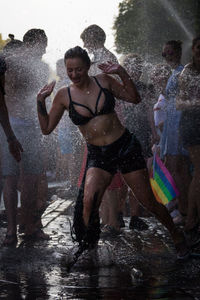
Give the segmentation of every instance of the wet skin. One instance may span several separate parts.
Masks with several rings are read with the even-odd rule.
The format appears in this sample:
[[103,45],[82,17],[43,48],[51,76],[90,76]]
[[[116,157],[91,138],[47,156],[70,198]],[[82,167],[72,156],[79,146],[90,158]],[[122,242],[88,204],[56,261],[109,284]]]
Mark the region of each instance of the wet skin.
[[[168,228],[175,243],[183,240],[183,236],[176,229],[170,216],[165,207],[157,202],[154,197],[149,182],[148,171],[145,169],[123,174],[125,180],[140,202],[149,210]],[[72,83],[70,87],[71,95],[73,100],[88,107],[94,112],[97,98],[99,91],[99,87],[95,84],[94,79],[88,76],[88,72],[89,68],[83,60],[78,57],[65,60],[67,73]],[[140,98],[134,84],[129,76],[124,69],[119,64],[108,63],[99,66],[103,73],[96,76],[101,86],[111,91],[114,97],[136,104],[140,102]],[[125,130],[118,119],[115,113],[97,116],[89,121],[88,123],[78,127],[88,143],[95,145],[101,146],[109,144],[115,141],[122,135]],[[104,170],[97,168],[89,168],[87,171],[84,192],[84,198],[83,219],[86,226],[88,225],[90,215],[93,203],[94,195],[98,193],[97,209],[98,209],[104,192],[112,180],[112,175]],[[57,93],[54,99],[52,107],[49,114],[43,115],[39,112],[38,115],[43,134],[50,134],[54,129],[63,115],[65,109],[69,110],[69,100],[67,88],[62,88]],[[50,83],[52,84],[47,85],[38,93],[37,100],[45,106],[45,98],[51,94],[54,88],[55,82]],[[74,106],[78,113],[84,116],[90,117],[90,113],[86,108],[78,106]],[[102,92],[99,103],[98,109],[101,109],[105,100],[104,94]],[[116,74],[120,77],[122,84],[112,77],[106,74]]]
[[[94,79],[88,76],[88,72],[89,68],[83,60],[79,58],[71,58],[66,60],[66,67],[67,73],[72,83],[70,88],[72,99],[77,102],[85,105],[93,111],[95,111],[96,100],[99,93],[99,86],[96,84]],[[115,113],[104,115],[94,117],[86,124],[78,127],[87,142],[91,144],[101,146],[110,144],[119,138],[123,133],[125,129],[121,124]],[[126,101],[136,103],[140,101],[140,99],[134,86],[129,79],[129,77],[121,66],[117,64],[110,64],[102,64],[101,66],[104,72],[114,73],[116,74],[120,73],[122,77],[124,76],[127,82],[128,89],[123,86],[111,77],[105,74],[97,75],[98,80],[102,87],[109,90],[118,98],[124,98]],[[61,117],[65,109],[69,110],[69,99],[67,91],[67,87],[59,90],[54,100],[53,106],[49,115],[49,123],[44,133],[48,133],[48,131],[52,130],[54,126]],[[104,171],[92,168],[92,175],[89,171],[86,181],[86,190],[85,195],[89,194],[93,194],[87,184],[89,180],[89,186],[91,186],[91,178],[96,178],[94,185],[97,190],[97,180],[100,187],[99,198],[103,195],[104,190],[111,180],[111,175]],[[83,116],[90,117],[91,113],[84,107],[74,105],[77,112]],[[88,216],[84,219],[87,225],[92,201],[91,199],[85,202],[85,213]],[[102,93],[99,101],[98,110],[99,112],[104,105],[105,97],[104,93]],[[51,92],[54,86],[52,82],[52,85],[47,86],[47,93]],[[97,174],[104,173],[106,174],[101,174],[102,180],[99,180]],[[43,95],[39,94],[39,101],[41,101]]]

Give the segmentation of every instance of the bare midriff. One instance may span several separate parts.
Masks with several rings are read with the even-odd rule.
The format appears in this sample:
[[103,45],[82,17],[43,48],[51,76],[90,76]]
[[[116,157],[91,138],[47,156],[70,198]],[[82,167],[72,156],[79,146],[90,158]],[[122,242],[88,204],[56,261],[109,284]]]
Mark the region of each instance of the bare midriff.
[[117,116],[116,113],[111,113],[104,115],[98,116],[89,121],[86,125],[80,126],[79,127],[80,130],[87,143],[98,146],[104,146],[112,143],[122,136],[125,130],[124,126],[122,125]]

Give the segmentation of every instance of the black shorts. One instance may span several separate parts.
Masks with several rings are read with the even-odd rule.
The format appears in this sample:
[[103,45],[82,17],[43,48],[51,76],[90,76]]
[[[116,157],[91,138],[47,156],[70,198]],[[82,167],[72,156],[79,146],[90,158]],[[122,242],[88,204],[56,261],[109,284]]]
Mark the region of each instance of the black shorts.
[[104,170],[108,172],[113,175],[118,171],[124,174],[141,169],[146,168],[146,163],[142,153],[141,145],[134,135],[132,134],[126,129],[125,131],[119,139],[108,145],[104,146],[98,146],[87,144],[88,151],[88,155],[87,168],[96,167]]

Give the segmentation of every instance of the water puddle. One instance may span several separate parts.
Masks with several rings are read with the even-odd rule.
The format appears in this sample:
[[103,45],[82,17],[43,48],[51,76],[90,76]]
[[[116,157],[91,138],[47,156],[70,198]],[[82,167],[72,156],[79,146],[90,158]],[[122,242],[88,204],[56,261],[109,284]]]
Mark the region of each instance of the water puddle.
[[[70,256],[76,248],[73,244],[69,232],[69,224],[66,220],[66,214],[60,214],[56,221],[52,216],[52,220],[45,229],[51,236],[51,240],[46,242],[26,243],[19,241],[17,248],[11,249],[5,248],[1,248],[0,255],[0,299],[18,300],[19,299],[35,299],[39,300],[48,299],[56,300],[73,299],[103,299],[107,300],[114,299],[124,299],[149,300],[153,299],[168,300],[172,299],[181,300],[200,299],[200,271],[199,260],[195,258],[180,263],[176,262],[173,247],[165,231],[155,224],[153,219],[149,221],[152,224],[147,233],[142,233],[125,230],[122,235],[115,239],[105,240],[100,240],[96,254],[87,257],[85,252],[75,265],[68,272],[68,263]],[[56,211],[59,209],[56,205]]]

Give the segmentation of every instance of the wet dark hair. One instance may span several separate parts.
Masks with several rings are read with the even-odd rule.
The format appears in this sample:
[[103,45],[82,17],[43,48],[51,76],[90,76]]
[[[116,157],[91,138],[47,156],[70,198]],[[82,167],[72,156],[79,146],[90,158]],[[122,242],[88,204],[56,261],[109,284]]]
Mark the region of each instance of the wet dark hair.
[[196,37],[192,40],[192,49],[200,39],[200,35]]
[[47,43],[47,37],[44,30],[40,29],[31,29],[29,30],[25,33],[23,37],[23,41],[25,44],[29,44],[32,45],[36,43],[34,42],[40,42],[48,44]]
[[106,35],[103,29],[97,25],[95,24],[93,24],[84,29],[84,30],[80,36],[80,38],[84,41],[91,40],[95,43],[104,44],[106,39]]
[[175,51],[177,51],[177,55],[178,53],[181,57],[182,53],[182,41],[178,40],[170,40],[169,42],[168,40],[165,44],[165,45],[169,45],[172,46]]
[[88,55],[87,51],[78,46],[77,46],[73,48],[71,48],[65,52],[64,59],[65,61],[70,58],[78,58],[82,59],[83,63],[84,61],[89,68],[91,64],[91,63],[90,59]]
[[22,41],[15,39],[13,34],[9,34],[10,41],[4,46],[3,51],[5,55],[9,52],[11,52],[22,47],[23,43]]

